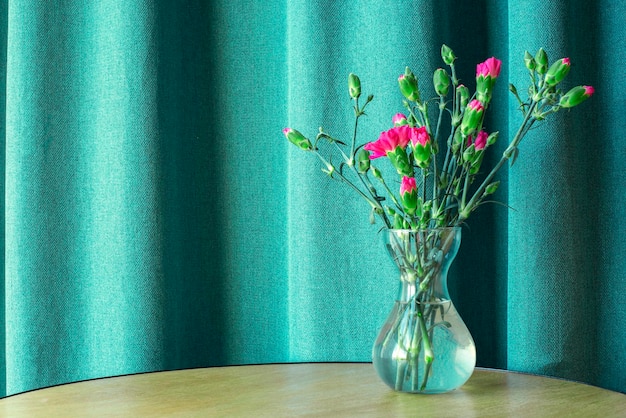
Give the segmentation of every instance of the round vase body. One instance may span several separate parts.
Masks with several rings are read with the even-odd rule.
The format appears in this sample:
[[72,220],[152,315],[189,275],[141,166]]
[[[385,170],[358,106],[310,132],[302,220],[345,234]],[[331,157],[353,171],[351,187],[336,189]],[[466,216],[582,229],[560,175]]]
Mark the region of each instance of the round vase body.
[[399,271],[400,281],[399,295],[373,346],[372,357],[373,364],[380,378],[396,391],[427,394],[448,392],[461,386],[468,380],[474,370],[476,359],[475,345],[471,335],[450,299],[447,287],[447,272],[459,248],[461,237],[461,228],[456,227],[419,230],[385,230],[385,245]]

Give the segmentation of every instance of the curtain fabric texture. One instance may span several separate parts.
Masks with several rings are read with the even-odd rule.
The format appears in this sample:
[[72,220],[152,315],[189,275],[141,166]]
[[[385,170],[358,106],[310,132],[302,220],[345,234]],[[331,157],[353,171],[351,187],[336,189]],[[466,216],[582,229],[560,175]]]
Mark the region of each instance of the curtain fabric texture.
[[374,140],[403,106],[396,79],[408,64],[416,74],[427,97],[434,69],[443,65],[438,50],[444,42],[457,52],[459,77],[471,88],[476,64],[493,55],[504,61],[486,128],[500,131],[500,142],[488,160],[497,161],[521,119],[507,85],[527,86],[522,54],[544,47],[552,61],[566,55],[574,62],[566,85],[591,84],[596,95],[572,112],[562,111],[525,137],[517,164],[499,174],[502,185],[495,197],[513,209],[499,205],[483,206],[469,221],[449,282],[453,299],[477,343],[478,365],[563,377],[626,392],[626,264],[623,220],[626,209],[626,145],[622,138],[626,51],[626,1],[484,0],[475,2],[281,1],[167,1],[126,0],[22,2],[7,0],[1,6],[0,162],[3,178],[1,235],[3,271],[0,332],[1,396],[81,379],[158,370],[249,363],[319,361],[369,361],[371,345],[393,302],[398,283],[365,203],[343,185],[323,175],[316,160],[287,143],[280,130],[289,125],[313,137],[320,125],[340,138],[349,137],[353,120],[346,86],[348,72],[360,75],[364,93],[376,95],[360,130],[361,140]]

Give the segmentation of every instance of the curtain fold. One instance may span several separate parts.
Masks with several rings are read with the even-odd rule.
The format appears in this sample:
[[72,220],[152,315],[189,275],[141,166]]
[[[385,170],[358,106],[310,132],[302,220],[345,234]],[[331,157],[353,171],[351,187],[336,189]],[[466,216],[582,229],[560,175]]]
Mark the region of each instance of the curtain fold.
[[[539,373],[595,382],[611,381],[614,388],[624,387],[625,375],[617,364],[623,363],[626,347],[624,337],[612,338],[608,335],[621,335],[617,328],[624,317],[623,303],[614,298],[626,285],[622,263],[624,227],[620,221],[623,212],[620,193],[616,189],[622,182],[621,164],[625,151],[617,129],[607,129],[607,111],[623,102],[615,89],[625,78],[604,59],[610,54],[623,63],[624,33],[610,35],[624,9],[624,2],[577,3],[528,1],[510,3],[510,60],[520,57],[524,50],[550,44],[553,57],[570,56],[574,61],[570,77],[573,84],[591,84],[597,89],[593,104],[581,111],[558,115],[530,136],[524,147],[530,151],[509,174],[509,204],[517,210],[510,212],[508,229],[509,245],[509,296],[508,367],[517,370],[533,370]],[[537,24],[523,25],[515,22],[532,22],[535,11],[551,18],[542,20],[541,30],[530,30]]]
[[443,65],[438,50],[444,42],[457,52],[459,77],[472,89],[476,63],[494,55],[505,61],[485,127],[500,131],[500,140],[484,164],[497,162],[521,119],[506,84],[527,85],[522,54],[544,47],[552,60],[568,55],[574,63],[566,85],[592,84],[596,95],[572,112],[562,111],[525,137],[516,165],[500,174],[502,185],[495,197],[512,208],[496,205],[481,207],[464,229],[461,250],[449,275],[452,298],[476,340],[479,365],[564,377],[626,392],[626,270],[623,222],[626,148],[620,138],[625,77],[620,67],[626,61],[624,28],[625,1],[496,0],[387,3],[368,0],[343,4],[330,1],[165,1],[127,0],[25,2],[7,1],[0,6],[0,163],[3,178],[1,238],[3,272],[0,321],[1,396],[75,380],[139,372],[232,364],[314,361],[369,361],[371,345],[393,302],[398,283],[376,232],[382,225],[369,225],[369,206],[345,186],[320,172],[320,163],[287,143],[279,131],[289,125],[314,138],[320,125],[339,139],[351,138],[353,117],[346,89],[349,72],[360,75],[364,94],[375,94],[359,129],[360,141],[374,140],[403,108],[396,79],[408,64],[419,78],[423,95],[431,95],[432,70]]

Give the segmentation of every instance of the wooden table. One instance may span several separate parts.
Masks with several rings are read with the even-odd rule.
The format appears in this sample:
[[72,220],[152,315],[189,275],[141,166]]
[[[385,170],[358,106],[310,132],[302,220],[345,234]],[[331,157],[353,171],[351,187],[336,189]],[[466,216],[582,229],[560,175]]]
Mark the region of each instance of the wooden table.
[[151,373],[101,379],[51,387],[17,395],[0,400],[0,416],[13,418],[28,417],[160,417],[283,417],[306,416],[329,417],[591,417],[626,417],[626,395],[574,382],[530,375],[479,368],[463,387],[447,394],[435,395],[406,394],[394,392],[379,381],[371,363],[320,363],[221,367]]

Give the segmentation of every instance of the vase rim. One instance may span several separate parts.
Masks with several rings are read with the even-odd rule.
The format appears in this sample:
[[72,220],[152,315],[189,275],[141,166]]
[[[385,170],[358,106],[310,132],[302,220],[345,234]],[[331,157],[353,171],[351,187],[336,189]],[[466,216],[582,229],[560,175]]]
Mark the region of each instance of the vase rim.
[[386,231],[393,233],[411,233],[429,231],[435,231],[456,230],[460,230],[462,226],[448,226],[446,227],[423,228],[415,229],[404,229],[386,228]]

